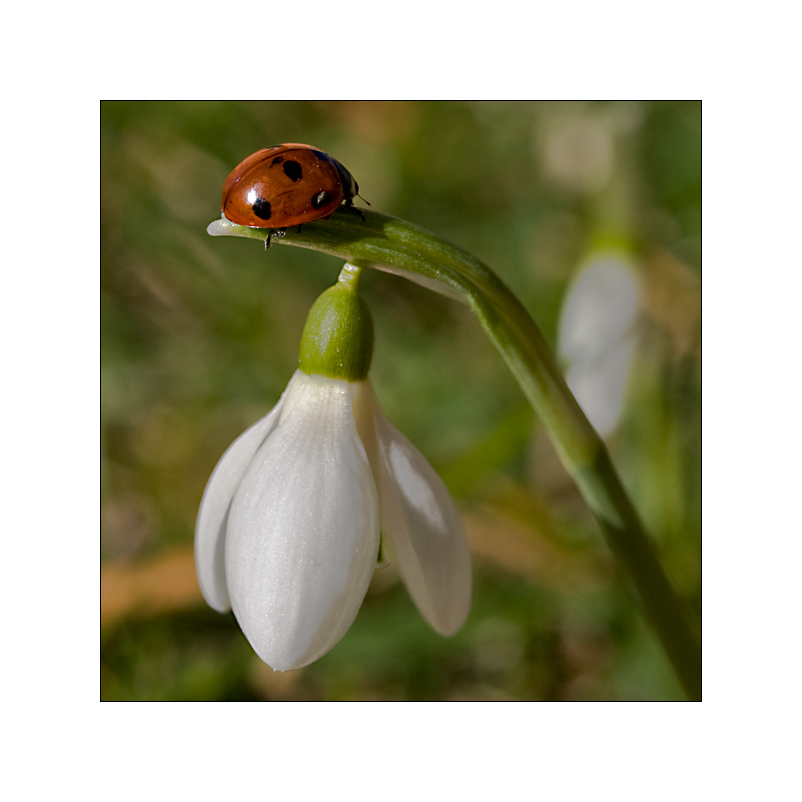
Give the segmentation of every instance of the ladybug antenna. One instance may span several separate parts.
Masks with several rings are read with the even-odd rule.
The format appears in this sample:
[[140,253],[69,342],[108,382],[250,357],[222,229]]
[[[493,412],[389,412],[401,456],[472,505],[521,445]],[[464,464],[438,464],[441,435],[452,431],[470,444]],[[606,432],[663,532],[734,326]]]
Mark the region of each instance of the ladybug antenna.
[[358,197],[369,206],[372,205],[358,193],[357,192],[357,197]]

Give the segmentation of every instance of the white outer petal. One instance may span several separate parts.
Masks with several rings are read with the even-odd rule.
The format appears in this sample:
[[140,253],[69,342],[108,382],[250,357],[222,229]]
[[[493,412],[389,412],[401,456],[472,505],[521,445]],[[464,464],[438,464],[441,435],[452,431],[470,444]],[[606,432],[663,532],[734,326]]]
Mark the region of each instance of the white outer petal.
[[591,423],[602,437],[606,437],[614,432],[623,411],[630,367],[634,350],[634,342],[630,337],[610,347],[605,354],[590,360],[578,360],[571,364],[566,374],[566,380],[571,390]]
[[568,293],[562,307],[558,341],[559,352],[568,362],[566,377],[569,386],[592,424],[604,438],[614,432],[624,407],[629,369],[635,347],[633,326],[637,318],[640,301],[640,288],[632,261],[627,254],[614,252],[597,252],[587,261]]
[[377,440],[377,455],[383,532],[388,535],[403,580],[412,598],[422,615],[439,634],[446,636],[454,634],[465,622],[470,608],[472,581],[470,554],[464,528],[447,488],[431,466],[407,439],[391,425],[382,412],[367,381],[351,385],[358,425],[368,413],[363,411],[372,406]]
[[203,596],[212,608],[222,613],[227,612],[230,608],[224,569],[224,545],[226,526],[231,501],[254,455],[278,423],[280,413],[289,388],[295,379],[294,375],[287,388],[271,412],[252,426],[236,439],[219,460],[208,481],[200,504],[195,533],[195,553],[196,573]]
[[242,630],[259,656],[275,669],[283,671],[308,665],[328,651],[343,637],[359,610],[375,567],[379,545],[380,518],[376,486],[354,422],[348,382],[300,373],[289,389],[279,425],[257,453],[232,502],[225,544],[225,571],[232,606]]
[[601,252],[595,255],[580,272],[570,288],[562,306],[558,338],[560,355],[569,360],[592,359],[602,356],[626,335],[635,321],[638,312],[640,290],[632,263],[627,255]]

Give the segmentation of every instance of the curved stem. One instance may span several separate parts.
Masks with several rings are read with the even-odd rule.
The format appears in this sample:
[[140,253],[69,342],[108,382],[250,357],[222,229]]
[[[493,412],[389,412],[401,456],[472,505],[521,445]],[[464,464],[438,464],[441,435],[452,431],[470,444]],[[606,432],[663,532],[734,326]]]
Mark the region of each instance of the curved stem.
[[[288,231],[283,238],[273,238],[272,242],[313,249],[346,259],[354,264],[392,270],[466,302],[504,358],[549,433],[564,464],[594,514],[613,553],[630,576],[652,624],[689,699],[701,699],[701,647],[685,616],[684,606],[667,577],[648,536],[617,475],[604,442],[590,424],[570,390],[542,333],[516,297],[488,267],[464,250],[402,220],[363,209],[364,221],[357,210],[342,210],[327,220],[304,225],[300,231]],[[242,236],[265,240],[268,231],[237,226],[222,219],[209,225],[209,234]]]

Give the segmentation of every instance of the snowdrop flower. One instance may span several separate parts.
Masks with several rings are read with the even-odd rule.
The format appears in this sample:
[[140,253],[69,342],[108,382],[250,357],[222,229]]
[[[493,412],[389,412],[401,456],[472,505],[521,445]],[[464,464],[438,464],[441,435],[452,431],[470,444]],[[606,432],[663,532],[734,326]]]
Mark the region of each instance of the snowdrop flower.
[[558,338],[558,351],[567,364],[566,381],[591,423],[602,436],[610,435],[615,429],[622,413],[630,368],[635,346],[633,328],[640,306],[640,290],[631,261],[624,253],[600,251],[591,256],[573,283],[562,306]]
[[381,549],[396,561],[402,578],[422,615],[439,634],[450,636],[464,624],[470,606],[471,568],[466,536],[448,490],[425,459],[383,416],[367,376],[373,349],[373,330],[369,311],[355,290],[359,269],[346,264],[338,283],[323,294],[310,311],[301,345],[300,366],[273,410],[239,437],[222,456],[205,489],[196,525],[195,552],[198,581],[207,603],[222,613],[232,608],[242,630],[259,656],[277,671],[296,669],[311,663],[335,646],[353,622],[368,588]]

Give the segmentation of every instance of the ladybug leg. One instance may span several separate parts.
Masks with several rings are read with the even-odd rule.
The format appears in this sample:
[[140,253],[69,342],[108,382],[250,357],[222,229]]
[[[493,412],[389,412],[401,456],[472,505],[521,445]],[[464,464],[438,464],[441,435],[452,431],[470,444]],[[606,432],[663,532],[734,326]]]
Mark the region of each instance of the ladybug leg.
[[363,222],[367,222],[361,210],[357,207],[353,206],[353,198],[347,198],[343,204],[346,209],[352,209],[359,214]]
[[265,249],[271,247],[271,237],[283,237],[286,233],[286,229],[273,229],[269,230],[267,238],[265,242]]
[[300,225],[297,227],[297,231],[296,233],[300,234],[302,230],[302,225]]

